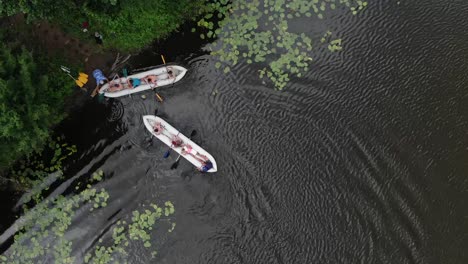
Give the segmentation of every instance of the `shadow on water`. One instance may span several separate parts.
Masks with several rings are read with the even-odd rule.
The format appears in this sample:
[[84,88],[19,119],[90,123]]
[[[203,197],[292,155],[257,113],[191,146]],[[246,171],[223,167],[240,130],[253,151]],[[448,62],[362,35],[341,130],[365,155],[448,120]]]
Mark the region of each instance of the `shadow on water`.
[[173,33],[166,39],[161,41],[157,41],[152,44],[150,48],[144,50],[130,59],[129,64],[130,69],[138,69],[156,65],[163,64],[161,57],[162,54],[167,62],[185,63],[194,57],[209,54],[209,52],[201,49],[201,48],[212,41],[206,40],[208,39],[203,40],[200,38],[198,33],[192,33],[191,30],[194,26],[191,22],[183,25],[179,31]]

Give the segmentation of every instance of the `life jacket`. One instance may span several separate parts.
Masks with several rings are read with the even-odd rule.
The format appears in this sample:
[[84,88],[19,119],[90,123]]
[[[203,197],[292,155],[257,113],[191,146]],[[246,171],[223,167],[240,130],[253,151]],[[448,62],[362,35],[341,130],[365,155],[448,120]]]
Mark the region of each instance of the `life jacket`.
[[135,88],[141,84],[141,83],[140,79],[134,78],[132,78],[129,80],[131,87]]
[[201,169],[202,172],[207,172],[214,167],[213,166],[213,165],[211,161],[206,161],[204,166]]

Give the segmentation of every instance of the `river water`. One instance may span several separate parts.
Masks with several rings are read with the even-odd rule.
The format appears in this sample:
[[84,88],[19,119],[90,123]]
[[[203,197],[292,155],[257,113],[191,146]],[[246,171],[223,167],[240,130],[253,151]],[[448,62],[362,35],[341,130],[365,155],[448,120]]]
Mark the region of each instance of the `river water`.
[[[152,92],[143,93],[148,97],[142,100],[139,94],[99,104],[95,102],[71,115],[63,130],[68,140],[81,147],[81,155],[69,169],[74,177],[89,177],[90,172],[102,167],[107,177],[100,185],[108,191],[111,197],[106,208],[88,215],[82,215],[72,225],[74,255],[81,259],[85,250],[105,232],[114,218],[128,218],[132,211],[152,202],[172,201],[176,208],[174,232],[152,239],[159,252],[155,261],[138,243],[131,245],[130,263],[468,263],[468,135],[468,1],[381,1],[377,3],[370,2],[366,11],[356,16],[338,10],[323,20],[306,19],[291,24],[292,29],[316,36],[328,28],[343,40],[343,52],[331,53],[324,48],[315,51],[312,68],[304,77],[293,79],[281,93],[265,86],[256,76],[257,67],[241,62],[226,74],[214,67],[216,59],[197,49],[183,50],[173,41],[144,52],[132,62],[134,67],[143,67],[159,63],[159,52],[165,52],[166,59],[187,67],[189,71],[184,79],[172,87],[159,89],[165,103],[158,103]],[[177,170],[169,169],[177,155],[164,159],[163,155],[167,148],[160,141],[151,138],[142,121],[142,115],[154,113],[155,108],[161,116],[187,136],[193,128],[198,132],[194,140],[214,156],[218,164],[218,173],[200,175],[187,161],[182,160]],[[178,36],[189,44],[194,36]]]

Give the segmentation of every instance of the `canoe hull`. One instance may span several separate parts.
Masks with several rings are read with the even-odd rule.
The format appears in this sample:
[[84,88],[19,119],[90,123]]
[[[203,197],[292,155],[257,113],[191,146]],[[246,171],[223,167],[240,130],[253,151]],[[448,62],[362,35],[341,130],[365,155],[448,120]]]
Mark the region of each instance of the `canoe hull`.
[[[182,155],[181,150],[182,152],[182,147],[173,147],[172,145],[170,136],[175,135],[179,137],[183,142],[183,144],[189,144],[194,150],[203,155],[207,157],[211,162],[214,166],[208,172],[217,172],[217,165],[215,159],[209,153],[189,139],[189,138],[182,134],[176,129],[162,119],[156,116],[150,115],[144,115],[143,119],[145,126],[152,134],[176,152],[186,159],[196,167],[199,168],[202,166],[202,163],[191,155],[190,154]],[[156,134],[153,129],[155,122],[160,122],[164,129],[168,133]]]
[[[99,93],[107,97],[114,98],[119,97],[152,89],[164,86],[171,85],[181,80],[185,75],[188,70],[183,67],[175,65],[168,65],[143,72],[131,75],[113,80],[108,83],[104,84],[99,91]],[[148,84],[143,82],[135,88],[127,88],[127,79],[134,78],[141,79],[150,75],[163,76],[167,75],[168,69],[170,69],[175,73],[175,78],[158,79],[156,84]],[[123,85],[125,89],[119,91],[109,92],[110,83],[119,83]]]

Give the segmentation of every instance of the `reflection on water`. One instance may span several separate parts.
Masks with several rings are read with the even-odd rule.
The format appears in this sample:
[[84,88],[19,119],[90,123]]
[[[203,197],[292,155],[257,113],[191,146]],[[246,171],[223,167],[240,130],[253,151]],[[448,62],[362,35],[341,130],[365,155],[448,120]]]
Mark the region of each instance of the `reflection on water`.
[[[240,62],[227,75],[214,68],[215,58],[199,53],[171,55],[171,59],[189,68],[185,78],[173,87],[158,90],[165,100],[161,105],[148,91],[146,100],[138,96],[126,97],[86,110],[65,128],[73,141],[86,149],[73,174],[79,176],[99,167],[113,176],[101,184],[110,194],[109,206],[88,222],[77,222],[72,229],[84,232],[74,245],[75,254],[80,255],[105,227],[107,218],[118,210],[121,218],[148,202],[172,200],[176,208],[176,230],[165,238],[156,237],[155,242],[160,248],[157,260],[162,263],[466,263],[468,256],[463,249],[467,248],[466,227],[467,172],[466,157],[468,118],[467,90],[468,50],[464,40],[468,27],[464,14],[468,11],[468,3],[423,3],[386,1],[372,4],[358,17],[336,13],[322,24],[297,23],[297,29],[312,35],[322,31],[322,27],[330,28],[343,39],[344,52],[316,51],[318,60],[304,78],[293,80],[282,93],[263,86],[257,75],[257,67]],[[177,170],[169,170],[177,156],[173,152],[167,160],[162,157],[167,148],[145,130],[141,116],[153,113],[157,107],[162,117],[185,134],[196,128],[198,133],[194,140],[214,156],[219,164],[218,173],[202,175],[183,160]],[[132,245],[132,263],[151,262],[139,245]],[[146,52],[132,63],[139,67],[154,64]],[[156,59],[161,51],[157,50],[152,58]]]

